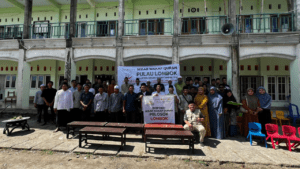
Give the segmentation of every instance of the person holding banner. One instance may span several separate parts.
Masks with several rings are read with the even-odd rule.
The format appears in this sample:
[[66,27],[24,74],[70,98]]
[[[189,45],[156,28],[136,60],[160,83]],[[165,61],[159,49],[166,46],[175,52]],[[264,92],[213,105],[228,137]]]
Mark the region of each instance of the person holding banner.
[[174,93],[174,88],[171,84],[168,89],[169,91],[170,92],[166,95],[172,95],[176,98],[174,98],[175,112],[175,120],[176,124],[179,124],[180,113],[178,111],[179,97],[175,94]]
[[124,80],[125,83],[121,85],[121,92],[125,95],[127,93],[128,93],[129,86],[128,81],[128,77],[125,77]]
[[183,82],[182,78],[180,75],[178,78],[178,83],[177,83],[174,85],[176,89],[177,93],[177,95],[182,95],[183,89],[183,88],[185,85]]
[[152,93],[152,97],[153,96],[165,95],[165,93],[160,90],[162,90],[161,85],[163,84],[157,84],[156,89],[156,91]]
[[184,123],[185,121],[184,129],[186,130],[195,131],[199,132],[199,136],[200,136],[199,140],[200,144],[200,147],[204,147],[204,144],[203,144],[206,131],[204,127],[201,122],[205,121],[204,120],[204,117],[200,110],[201,109],[196,109],[196,106],[194,102],[192,101],[191,100],[188,104],[189,109],[187,110],[185,115],[184,116]]
[[137,95],[137,102],[138,112],[139,110],[138,114],[138,118],[137,116],[138,121],[136,122],[141,123],[139,122],[144,123],[143,120],[144,122],[142,107],[142,100],[143,96],[151,96],[151,93],[147,91],[146,90],[146,85],[147,84],[143,83],[141,85],[141,93],[140,91]]
[[135,123],[136,121],[136,108],[135,103],[137,96],[137,94],[132,91],[134,91],[134,87],[133,85],[129,85],[129,87],[128,92],[124,95],[123,100],[123,112],[125,115],[127,124],[128,123]]
[[[172,85],[172,80],[169,80],[168,83],[169,84],[165,86],[165,89],[168,90],[168,91],[165,91],[165,93],[169,93],[167,92],[169,91],[169,87],[174,85]],[[176,88],[173,87],[173,91],[175,92],[173,92],[176,96],[177,94]]]
[[154,85],[154,90],[158,89],[157,88],[157,85],[160,85],[161,89],[161,91],[165,92],[163,91],[165,91],[165,87],[161,82],[161,78],[157,78],[157,84]]
[[180,102],[179,108],[181,113],[180,112],[179,124],[183,124],[183,119],[185,112],[189,109],[188,105],[190,104],[188,104],[191,100],[192,102],[192,96],[190,95],[188,95],[188,88],[185,86],[183,89],[183,94],[179,96]]

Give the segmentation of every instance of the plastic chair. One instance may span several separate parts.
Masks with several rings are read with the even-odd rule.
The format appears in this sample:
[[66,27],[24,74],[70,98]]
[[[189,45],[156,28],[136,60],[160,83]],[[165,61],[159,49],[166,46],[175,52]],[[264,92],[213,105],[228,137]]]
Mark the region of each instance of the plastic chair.
[[287,138],[286,136],[280,135],[279,136],[278,129],[278,125],[274,124],[266,124],[265,127],[266,128],[267,136],[266,140],[268,140],[270,138],[271,140],[273,149],[275,149],[274,139],[278,139],[276,143],[277,145],[281,142],[286,140]]
[[264,139],[266,148],[267,148],[267,146],[266,135],[262,133],[261,132],[262,128],[260,123],[258,123],[250,122],[249,124],[248,122],[249,131],[249,135],[248,133],[247,140],[250,136],[250,144],[252,147],[252,136],[256,136],[261,137]]
[[288,121],[288,122],[290,126],[290,119],[289,118],[285,118],[284,116],[284,112],[282,111],[276,111],[276,117],[279,121],[281,127],[282,125],[282,121]]
[[[293,147],[295,148],[299,146],[300,144],[300,142],[296,142],[298,143],[294,143]],[[298,133],[300,137],[300,127],[298,127]]]
[[[300,120],[299,110],[297,105],[293,104],[289,104],[289,116],[287,117],[290,117],[293,121],[293,126],[296,126],[296,122],[299,118]],[[296,114],[297,112],[296,116],[293,112],[293,107],[297,108],[296,109]]]
[[273,111],[271,111],[271,116],[272,124],[274,124],[273,120],[274,122],[275,120],[275,124],[278,124],[277,119],[278,118],[274,118],[273,115]]
[[[282,127],[283,135],[287,137],[287,142],[286,144],[290,152],[291,150],[291,148],[295,146],[298,143],[300,143],[300,138],[297,138],[296,135],[296,128],[292,126],[284,125]],[[293,145],[290,144],[291,141],[294,141]]]

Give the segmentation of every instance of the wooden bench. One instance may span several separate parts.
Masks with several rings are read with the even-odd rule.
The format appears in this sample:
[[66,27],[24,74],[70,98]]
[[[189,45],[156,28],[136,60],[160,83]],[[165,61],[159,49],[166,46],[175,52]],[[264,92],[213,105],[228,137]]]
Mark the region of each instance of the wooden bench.
[[[144,127],[144,134],[146,130],[153,130],[151,129],[160,130],[184,130],[183,126],[178,124],[145,124]],[[145,136],[143,137],[145,138]],[[145,141],[145,139],[143,140]]]
[[144,139],[143,140],[144,136],[144,124],[134,123],[112,123],[110,122],[106,124],[105,127],[111,127],[126,128],[126,133],[127,135],[129,131],[141,131],[143,141]]
[[[155,130],[149,129],[151,130],[146,130],[145,135],[145,153],[150,152],[150,148],[152,147],[148,147],[148,144],[153,144],[151,143],[160,144],[164,144],[169,143],[164,140],[153,140],[147,141],[148,138],[165,138],[163,139],[172,138],[180,138],[181,140],[186,139],[188,139],[189,150],[192,149],[192,153],[194,153],[194,136],[191,131],[185,130]],[[148,148],[148,152],[147,150]]]
[[[103,141],[104,139],[104,135],[108,135],[106,136],[113,135],[120,135],[121,137],[121,148],[122,150],[124,145],[125,147],[126,143],[126,134],[125,132],[126,128],[122,128],[104,127],[86,127],[80,130],[79,131],[79,147],[82,147],[82,143],[84,140],[86,144],[88,139],[87,134],[98,134],[103,135]],[[82,139],[82,135],[84,134],[85,135],[85,139]]]
[[106,122],[95,122],[79,121],[74,121],[72,122],[67,124],[67,134],[66,136],[68,140],[70,132],[71,130],[72,132],[73,137],[75,134],[75,128],[83,128],[88,126],[91,127],[101,127],[106,126],[104,125],[108,123]]

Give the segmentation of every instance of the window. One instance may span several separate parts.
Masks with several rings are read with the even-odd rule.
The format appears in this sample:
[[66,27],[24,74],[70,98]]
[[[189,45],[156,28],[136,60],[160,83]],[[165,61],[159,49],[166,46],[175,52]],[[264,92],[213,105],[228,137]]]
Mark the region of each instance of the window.
[[88,18],[88,14],[86,14],[86,18]]
[[281,9],[281,4],[278,4],[278,9]]
[[50,75],[31,75],[31,88],[40,88],[40,85],[43,84],[47,85],[48,82],[52,80],[51,79]]
[[288,76],[270,76],[272,77],[268,77],[268,93],[272,96],[272,100],[279,101],[285,101],[290,94],[291,90],[290,83],[290,77]]
[[202,18],[189,18],[183,19],[182,29],[182,33],[185,34],[204,34],[206,31],[206,22],[205,24],[206,18],[204,17],[200,17]]
[[[241,76],[240,79],[240,92],[241,90],[240,94],[241,98],[246,95],[247,91],[247,89],[251,87],[252,88],[255,90],[259,87],[259,86],[263,86],[263,77],[259,76]],[[255,91],[253,91],[255,92],[257,91]]]
[[39,22],[35,21],[33,25],[34,25],[33,39],[38,38],[47,38],[50,32],[49,31],[49,23],[48,21],[44,21],[43,23],[43,21]]
[[101,22],[97,22],[97,37],[102,36],[115,36],[116,30],[116,21],[99,21]]
[[6,76],[6,80],[5,87],[8,88],[15,88],[16,86],[15,87],[16,83],[16,75],[8,75]]
[[272,9],[272,5],[270,3],[269,5],[269,9]]
[[164,33],[164,19],[153,19],[149,20],[140,20],[139,30],[139,34],[142,35],[163,35]]
[[79,15],[79,19],[81,19],[81,15]]

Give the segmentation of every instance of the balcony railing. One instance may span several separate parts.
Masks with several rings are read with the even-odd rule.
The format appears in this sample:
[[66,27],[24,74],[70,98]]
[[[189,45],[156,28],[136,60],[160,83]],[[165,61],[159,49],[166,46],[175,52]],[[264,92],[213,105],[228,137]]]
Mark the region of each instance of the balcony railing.
[[229,21],[227,16],[202,16],[200,17],[181,18],[181,33],[182,35],[197,34],[219,34],[222,26]]
[[294,31],[294,13],[277,13],[273,14],[259,14],[241,15],[237,15],[237,24],[238,32],[241,33],[260,33],[281,32],[290,32]]
[[53,38],[68,38],[69,34],[69,23],[35,23],[30,26],[30,36],[32,39],[36,39]]
[[152,19],[145,19],[125,20],[124,23],[124,34],[125,36],[140,35],[172,35],[173,33],[173,23],[171,18],[154,18]]
[[0,39],[22,39],[23,33],[23,25],[0,25]]
[[96,37],[111,36],[115,36],[117,35],[118,21],[114,20],[112,21],[102,21],[84,22],[77,22],[76,25],[76,34],[75,36],[79,38],[88,37]]

